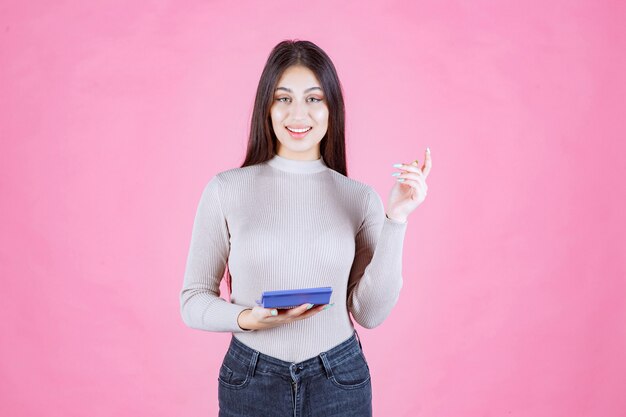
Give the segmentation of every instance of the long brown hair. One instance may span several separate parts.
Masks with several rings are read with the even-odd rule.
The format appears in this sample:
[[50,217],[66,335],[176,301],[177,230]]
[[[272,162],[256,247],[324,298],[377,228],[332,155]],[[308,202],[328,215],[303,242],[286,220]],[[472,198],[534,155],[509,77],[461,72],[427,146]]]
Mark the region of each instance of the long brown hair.
[[[326,165],[335,171],[347,176],[345,145],[345,108],[341,85],[335,68],[330,58],[322,49],[312,42],[304,40],[285,40],[278,43],[272,50],[267,59],[258,84],[251,121],[250,131],[246,154],[242,167],[261,163],[270,159],[276,154],[278,141],[272,127],[270,110],[273,103],[274,91],[281,76],[288,67],[295,65],[301,65],[310,69],[315,75],[321,84],[329,111],[328,128],[326,133],[320,142],[320,152]],[[229,294],[232,293],[232,278],[229,270],[227,276]]]
[[334,66],[328,55],[320,48],[312,42],[303,40],[284,40],[277,44],[270,53],[260,78],[256,94],[251,122],[249,138],[245,159],[241,166],[243,167],[263,162],[272,158],[276,153],[278,142],[272,126],[270,112],[274,96],[274,90],[283,72],[292,65],[301,65],[310,69],[318,79],[325,95],[329,112],[328,129],[320,144],[320,152],[327,166],[340,173],[347,176],[345,149],[345,109],[341,85]]

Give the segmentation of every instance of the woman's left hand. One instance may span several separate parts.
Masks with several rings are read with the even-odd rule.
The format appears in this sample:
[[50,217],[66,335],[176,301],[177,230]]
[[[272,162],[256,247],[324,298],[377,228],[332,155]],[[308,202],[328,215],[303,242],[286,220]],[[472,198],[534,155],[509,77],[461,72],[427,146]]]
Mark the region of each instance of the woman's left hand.
[[386,214],[389,218],[404,222],[410,213],[418,207],[424,201],[427,194],[428,187],[426,183],[426,179],[432,167],[432,164],[429,147],[425,152],[425,159],[421,169],[418,165],[418,161],[416,160],[409,164],[393,165],[402,171],[397,175],[396,179],[405,179],[402,181],[396,181],[390,192]]

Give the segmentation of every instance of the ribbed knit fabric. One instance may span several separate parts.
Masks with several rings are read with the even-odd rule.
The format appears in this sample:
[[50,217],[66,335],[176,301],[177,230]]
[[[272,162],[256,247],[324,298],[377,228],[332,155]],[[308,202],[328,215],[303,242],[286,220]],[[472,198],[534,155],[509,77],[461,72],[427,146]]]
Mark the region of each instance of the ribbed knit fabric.
[[[384,321],[398,300],[402,284],[402,254],[404,238],[408,222],[402,222],[386,217],[382,200],[371,186],[349,178],[329,168],[322,158],[311,161],[294,160],[275,155],[271,160],[258,164],[219,172],[209,180],[202,192],[194,221],[180,301],[181,314],[185,324],[191,328],[217,332],[232,332],[238,340],[262,353],[290,362],[303,361],[335,346],[351,336],[354,328],[350,313],[356,322],[366,328],[373,328]],[[259,330],[243,330],[236,321],[241,310],[255,306],[263,291],[314,287],[330,286],[333,290],[330,302],[336,305],[309,318],[272,328]],[[230,302],[220,296],[219,288],[227,263],[232,277],[232,292]]]

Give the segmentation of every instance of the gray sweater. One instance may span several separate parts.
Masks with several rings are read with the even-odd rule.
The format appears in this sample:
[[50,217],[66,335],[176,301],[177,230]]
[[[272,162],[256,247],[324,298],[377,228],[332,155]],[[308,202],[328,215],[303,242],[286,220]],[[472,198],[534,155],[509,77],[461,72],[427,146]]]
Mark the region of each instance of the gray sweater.
[[[398,300],[402,284],[402,252],[407,223],[386,217],[382,200],[371,186],[349,178],[329,168],[322,158],[312,161],[293,160],[276,155],[271,160],[255,165],[221,171],[211,178],[203,189],[195,216],[180,298],[180,310],[184,323],[191,328],[215,332],[232,332],[236,338],[253,349],[288,362],[299,362],[310,358],[337,345],[352,335],[354,327],[351,317],[361,326],[371,329],[383,322]],[[257,330],[243,330],[236,321],[241,310],[255,306],[263,291],[329,286],[333,289],[330,302],[336,305],[311,317],[269,329]],[[220,296],[220,281],[224,277],[227,263],[232,277],[230,302]]]

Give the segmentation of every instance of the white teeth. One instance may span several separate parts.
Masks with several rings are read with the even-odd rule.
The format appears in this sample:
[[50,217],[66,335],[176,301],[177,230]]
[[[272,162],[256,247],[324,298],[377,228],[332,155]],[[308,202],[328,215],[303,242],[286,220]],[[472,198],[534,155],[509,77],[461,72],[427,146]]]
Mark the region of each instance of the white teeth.
[[287,127],[287,129],[295,133],[302,133],[307,131],[311,129],[311,127],[300,129],[296,129]]

